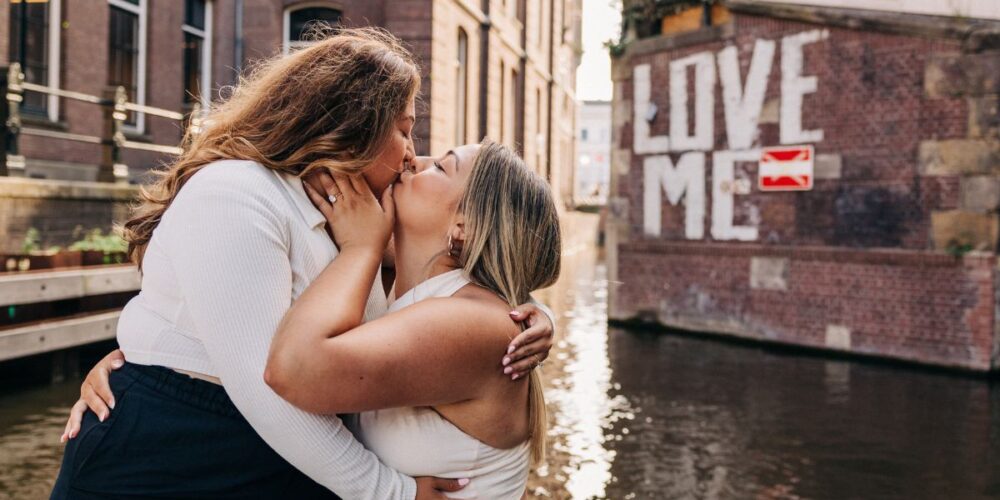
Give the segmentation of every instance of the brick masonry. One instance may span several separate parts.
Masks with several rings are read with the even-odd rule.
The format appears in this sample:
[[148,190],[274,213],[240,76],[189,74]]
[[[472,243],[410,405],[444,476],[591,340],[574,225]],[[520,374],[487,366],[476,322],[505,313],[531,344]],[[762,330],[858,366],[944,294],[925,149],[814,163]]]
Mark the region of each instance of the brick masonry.
[[[961,38],[895,29],[853,29],[814,15],[809,20],[734,9],[732,23],[701,34],[635,41],[613,62],[615,78],[612,189],[608,234],[612,287],[610,314],[616,320],[643,319],[671,327],[982,371],[997,369],[997,258],[1000,145],[997,132],[1000,52],[965,48]],[[635,153],[633,131],[633,67],[651,65],[651,101],[661,110],[650,124],[650,135],[669,135],[669,63],[685,56],[734,46],[738,49],[741,83],[746,81],[756,40],[775,40],[777,47],[753,148],[779,145],[782,37],[818,29],[828,31],[826,38],[804,46],[802,76],[816,75],[817,91],[805,94],[801,110],[802,129],[824,130],[823,140],[812,142],[818,156],[813,191],[768,194],[754,189],[734,197],[732,224],[757,227],[758,238],[744,242],[712,238],[712,151],[728,149],[721,84],[715,84],[714,144],[705,158],[706,208],[704,239],[688,239],[685,230],[685,204],[661,199],[661,234],[651,237],[644,228],[644,160],[648,155]],[[756,183],[756,162],[737,163],[736,176]],[[696,95],[689,70],[688,96]],[[668,153],[676,166],[682,151]]]

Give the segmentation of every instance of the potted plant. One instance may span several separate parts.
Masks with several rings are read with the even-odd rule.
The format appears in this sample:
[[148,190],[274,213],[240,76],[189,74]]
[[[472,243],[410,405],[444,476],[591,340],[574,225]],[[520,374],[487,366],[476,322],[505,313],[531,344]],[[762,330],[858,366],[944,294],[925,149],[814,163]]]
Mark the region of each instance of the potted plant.
[[99,227],[89,231],[84,238],[73,243],[69,248],[75,251],[80,251],[82,255],[82,265],[87,266],[113,264],[119,264],[127,262],[127,244],[118,232],[112,231],[105,235]]

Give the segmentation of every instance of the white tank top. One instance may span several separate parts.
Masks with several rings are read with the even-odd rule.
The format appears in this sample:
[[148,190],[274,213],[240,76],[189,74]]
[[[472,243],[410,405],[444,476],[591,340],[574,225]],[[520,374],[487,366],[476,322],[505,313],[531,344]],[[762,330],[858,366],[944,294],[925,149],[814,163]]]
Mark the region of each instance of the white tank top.
[[[367,448],[373,451],[386,465],[411,476],[433,476],[445,478],[468,478],[472,480],[462,491],[447,494],[450,498],[514,500],[520,499],[525,491],[529,468],[530,451],[528,441],[510,449],[496,449],[469,435],[428,407],[415,408],[397,408],[361,413],[360,418],[360,438]],[[423,282],[395,301],[389,308],[389,314],[421,300],[434,297],[449,297],[470,282],[458,269],[437,276]]]

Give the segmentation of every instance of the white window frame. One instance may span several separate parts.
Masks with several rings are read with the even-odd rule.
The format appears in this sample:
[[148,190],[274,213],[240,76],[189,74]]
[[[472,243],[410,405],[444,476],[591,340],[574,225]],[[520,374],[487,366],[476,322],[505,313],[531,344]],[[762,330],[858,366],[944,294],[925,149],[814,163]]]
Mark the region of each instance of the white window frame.
[[307,2],[299,3],[286,7],[283,11],[282,46],[283,55],[288,55],[292,48],[302,48],[310,46],[313,42],[295,41],[290,41],[290,16],[292,12],[308,8],[321,7],[339,11],[343,14],[344,10],[343,5],[333,2],[318,1],[320,2]]
[[205,29],[203,30],[187,24],[182,24],[182,31],[197,36],[201,37],[203,41],[201,58],[203,65],[200,86],[201,86],[199,98],[203,113],[207,112],[211,104],[212,90],[212,52],[213,30],[213,0],[205,0]]
[[[147,26],[148,22],[148,0],[139,0],[139,6],[122,0],[108,0],[109,5],[136,14],[139,19],[139,54],[137,68],[137,95],[128,97],[141,106],[146,104],[146,75],[148,36]],[[136,112],[136,125],[132,126],[127,124],[123,125],[126,130],[142,134],[145,130],[145,113]]]

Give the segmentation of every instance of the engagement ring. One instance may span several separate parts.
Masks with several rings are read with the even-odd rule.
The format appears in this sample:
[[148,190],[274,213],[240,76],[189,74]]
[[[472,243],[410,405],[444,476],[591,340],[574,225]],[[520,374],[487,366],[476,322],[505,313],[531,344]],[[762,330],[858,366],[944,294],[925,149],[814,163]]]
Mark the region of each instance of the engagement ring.
[[330,194],[329,196],[328,194],[328,199],[331,204],[335,204],[337,200],[337,196],[332,194]]

